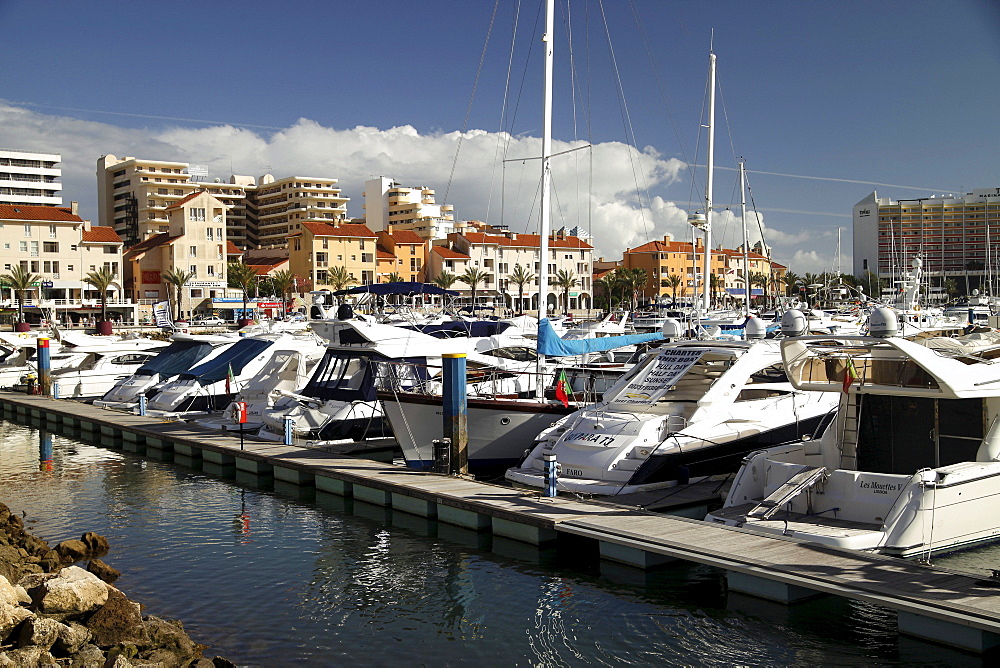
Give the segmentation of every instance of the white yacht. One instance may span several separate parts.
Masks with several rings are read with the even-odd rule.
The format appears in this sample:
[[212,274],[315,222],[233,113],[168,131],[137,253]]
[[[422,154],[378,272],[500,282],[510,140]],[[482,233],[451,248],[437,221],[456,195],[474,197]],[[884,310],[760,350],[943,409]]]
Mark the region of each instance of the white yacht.
[[73,349],[74,353],[82,353],[85,357],[75,362],[52,371],[51,378],[53,385],[58,385],[57,393],[60,398],[91,399],[102,396],[118,382],[131,376],[140,368],[149,362],[168,346],[168,342],[148,340],[142,347],[109,345],[96,348],[79,347]]
[[189,335],[174,333],[170,344],[128,377],[120,379],[98,399],[93,402],[95,406],[106,408],[132,409],[137,405],[140,395],[151,392],[155,387],[175,378],[180,374],[220,354],[238,341],[239,337],[231,335]]
[[666,344],[656,349],[617,382],[596,404],[583,407],[539,433],[519,465],[508,470],[504,477],[516,484],[543,489],[544,485],[543,455],[554,454],[560,467],[559,490],[600,496],[644,491],[735,471],[747,452],[811,434],[836,406],[835,399],[821,393],[795,390],[785,378],[778,341],[772,340],[749,341],[689,341]]
[[892,313],[882,313],[884,325],[873,330],[883,336],[798,337],[782,342],[782,352],[790,382],[798,389],[821,391],[840,401],[836,417],[820,437],[753,453],[745,459],[722,508],[706,517],[710,521],[847,548],[911,557],[1000,538],[1000,418],[1000,335],[991,332],[956,338],[927,338],[916,342],[892,335],[895,325]]

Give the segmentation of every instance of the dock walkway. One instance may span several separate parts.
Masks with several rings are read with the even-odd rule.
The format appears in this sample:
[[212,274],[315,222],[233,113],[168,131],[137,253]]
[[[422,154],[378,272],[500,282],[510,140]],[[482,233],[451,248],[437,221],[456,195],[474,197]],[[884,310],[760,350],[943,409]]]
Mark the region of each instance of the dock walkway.
[[511,488],[452,476],[444,476],[318,450],[247,438],[241,450],[239,435],[207,430],[190,424],[105,410],[76,402],[0,391],[0,407],[4,418],[24,421],[34,419],[58,427],[73,427],[101,438],[116,439],[124,449],[162,459],[189,458],[300,485],[452,524],[538,545],[573,537],[589,539],[604,559],[648,569],[677,559],[725,569],[730,590],[788,603],[825,593],[880,605],[897,611],[900,632],[981,653],[1000,646],[1000,580],[961,574],[895,558],[821,546],[793,538],[758,535],[748,530],[711,524],[688,518],[651,513],[643,509],[567,497],[549,498]]

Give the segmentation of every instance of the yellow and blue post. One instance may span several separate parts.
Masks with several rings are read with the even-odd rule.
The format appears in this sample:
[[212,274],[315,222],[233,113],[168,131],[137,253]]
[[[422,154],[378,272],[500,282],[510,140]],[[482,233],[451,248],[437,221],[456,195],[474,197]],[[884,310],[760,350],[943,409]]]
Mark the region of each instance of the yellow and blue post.
[[465,353],[442,354],[443,374],[443,395],[444,437],[451,439],[451,473],[468,474],[467,392],[467,366]]
[[42,395],[49,395],[51,388],[51,370],[50,339],[43,337],[37,338],[37,359],[38,373],[39,393]]

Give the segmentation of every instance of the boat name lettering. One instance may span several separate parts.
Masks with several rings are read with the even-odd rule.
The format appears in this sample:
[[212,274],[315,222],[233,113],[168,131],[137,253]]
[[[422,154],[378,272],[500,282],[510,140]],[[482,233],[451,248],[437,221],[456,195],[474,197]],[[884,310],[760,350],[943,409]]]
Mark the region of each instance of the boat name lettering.
[[583,471],[580,469],[575,469],[567,468],[564,472],[566,475],[579,477],[583,477]]
[[878,494],[887,494],[891,492],[899,492],[902,488],[902,483],[883,483],[876,481],[866,481],[862,480],[860,483],[860,489],[869,489]]
[[571,441],[595,443],[602,445],[612,445],[615,440],[615,436],[609,436],[598,433],[593,433],[581,431],[567,433],[566,441]]

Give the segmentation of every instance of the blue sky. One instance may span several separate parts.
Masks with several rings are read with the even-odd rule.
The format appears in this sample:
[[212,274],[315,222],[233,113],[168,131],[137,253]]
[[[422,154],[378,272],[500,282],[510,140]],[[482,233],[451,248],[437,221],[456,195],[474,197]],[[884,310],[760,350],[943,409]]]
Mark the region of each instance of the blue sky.
[[[0,0],[0,24],[7,27],[0,54],[6,64],[0,89],[0,146],[63,153],[64,200],[79,200],[85,217],[96,218],[95,160],[105,153],[206,164],[214,178],[238,174],[312,175],[339,178],[353,216],[361,216],[363,180],[379,174],[435,189],[462,218],[486,220],[531,232],[537,223],[537,163],[500,160],[537,156],[540,131],[540,0],[462,1],[137,3]],[[897,199],[999,186],[997,120],[1000,103],[1000,9],[987,1],[669,2],[662,0],[557,2],[555,125],[556,151],[590,141],[595,147],[556,158],[554,223],[590,227],[598,254],[610,257],[667,233],[687,239],[686,213],[704,194],[704,150],[701,129],[711,31],[719,69],[715,200],[718,208],[737,204],[735,157],[745,157],[755,204],[776,259],[799,273],[833,268],[838,227],[844,227],[842,267],[850,267],[850,207],[872,191]],[[716,237],[729,247],[739,244],[738,227],[723,211],[716,223]],[[520,7],[516,40],[511,54],[515,11]],[[511,82],[503,117],[508,61]],[[504,143],[500,129],[512,132],[515,140]]]

